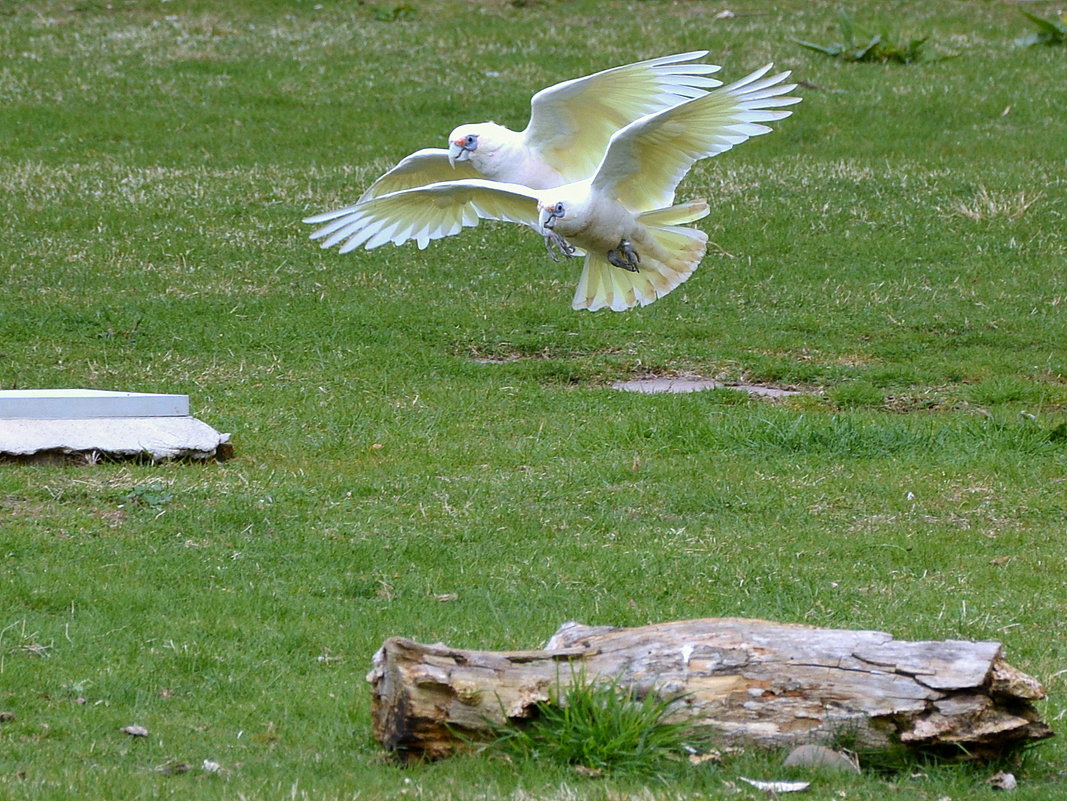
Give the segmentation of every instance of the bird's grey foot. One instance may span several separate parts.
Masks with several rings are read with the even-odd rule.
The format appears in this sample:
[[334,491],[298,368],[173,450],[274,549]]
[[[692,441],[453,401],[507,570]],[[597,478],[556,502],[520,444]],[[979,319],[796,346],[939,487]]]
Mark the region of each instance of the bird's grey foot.
[[560,258],[570,258],[574,256],[576,252],[576,248],[568,243],[563,236],[548,228],[544,229],[544,236],[546,248],[551,258],[555,261],[560,261]]
[[622,239],[616,249],[608,250],[607,257],[610,263],[615,266],[630,272],[639,272],[640,256],[628,240]]

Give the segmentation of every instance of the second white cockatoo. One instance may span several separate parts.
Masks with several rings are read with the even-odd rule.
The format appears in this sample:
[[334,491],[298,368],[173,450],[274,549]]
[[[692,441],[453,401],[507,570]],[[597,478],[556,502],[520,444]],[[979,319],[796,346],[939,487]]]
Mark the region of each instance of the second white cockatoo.
[[522,223],[537,228],[544,236],[550,254],[585,255],[585,264],[571,305],[575,310],[608,308],[618,311],[653,302],[689,278],[706,251],[707,234],[686,224],[708,215],[708,204],[702,199],[674,206],[675,189],[696,161],[716,155],[771,129],[759,123],[779,120],[792,113],[782,108],[801,101],[788,95],[797,84],[785,84],[789,71],[769,76],[770,64],[732,84],[635,120],[615,133],[592,177],[547,189],[477,179],[446,181],[389,193],[347,208],[310,217],[305,223],[327,223],[310,235],[326,248],[341,243],[342,254],[364,245],[368,250],[390,242],[397,245],[414,239],[422,249],[432,240],[453,235],[483,218]]
[[492,122],[461,125],[450,133],[448,149],[426,148],[409,155],[372,184],[358,200],[362,201],[399,190],[447,180],[478,178],[520,184],[533,188],[549,188],[589,177],[598,166],[612,134],[625,125],[645,115],[698,96],[723,83],[707,76],[719,70],[719,66],[692,62],[707,55],[706,49],[652,59],[606,70],[553,85],[533,95],[528,126],[520,133]]

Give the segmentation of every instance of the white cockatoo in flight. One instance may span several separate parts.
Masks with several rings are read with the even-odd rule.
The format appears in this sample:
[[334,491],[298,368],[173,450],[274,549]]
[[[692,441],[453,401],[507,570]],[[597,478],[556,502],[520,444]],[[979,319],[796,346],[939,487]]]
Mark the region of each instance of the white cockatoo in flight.
[[440,181],[476,178],[519,184],[536,189],[548,188],[590,177],[601,160],[611,135],[627,124],[647,114],[701,95],[723,83],[707,76],[720,70],[718,66],[692,62],[708,54],[705,50],[667,56],[617,67],[557,84],[540,91],[532,97],[529,124],[519,133],[492,122],[462,125],[451,131],[448,149],[426,148],[411,154],[374,182],[358,200],[363,201],[384,194]]
[[618,311],[653,302],[684,282],[698,265],[706,250],[707,234],[685,225],[709,214],[705,199],[674,205],[675,189],[696,160],[712,157],[771,129],[759,123],[780,120],[792,112],[781,108],[801,101],[787,95],[797,84],[785,84],[789,71],[769,76],[770,64],[734,83],[638,118],[614,133],[592,177],[545,189],[475,178],[442,181],[386,193],[346,208],[308,218],[305,223],[327,223],[311,235],[327,248],[342,242],[341,253],[365,246],[368,250],[390,242],[397,245],[414,239],[422,249],[432,240],[459,233],[463,227],[476,226],[480,218],[523,223],[541,231],[552,256],[554,247],[562,256],[585,255],[585,263],[572,304],[575,310],[608,308]]

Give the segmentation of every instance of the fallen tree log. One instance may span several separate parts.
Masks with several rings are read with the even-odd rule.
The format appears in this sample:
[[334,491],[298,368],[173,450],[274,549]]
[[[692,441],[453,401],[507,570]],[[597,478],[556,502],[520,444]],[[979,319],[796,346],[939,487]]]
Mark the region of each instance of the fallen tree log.
[[835,630],[766,621],[727,618],[680,621],[634,628],[591,627],[576,623],[565,623],[541,650],[498,652],[453,649],[441,644],[425,645],[401,638],[389,638],[374,656],[371,673],[373,729],[377,741],[400,758],[440,758],[489,733],[494,725],[531,719],[539,704],[577,680],[612,679],[622,687],[673,700],[672,718],[706,728],[722,743],[779,747],[850,740],[857,748],[879,750],[899,745],[978,758],[993,757],[1016,745],[1053,735],[1031,704],[1045,695],[1038,681],[1005,663],[999,642],[939,641],[899,641],[884,632]]

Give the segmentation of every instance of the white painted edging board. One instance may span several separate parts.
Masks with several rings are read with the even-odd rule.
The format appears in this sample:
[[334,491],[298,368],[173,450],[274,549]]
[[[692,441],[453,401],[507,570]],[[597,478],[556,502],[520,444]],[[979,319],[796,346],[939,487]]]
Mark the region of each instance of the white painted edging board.
[[0,391],[0,419],[14,418],[25,419],[67,419],[189,416],[189,399],[187,395],[150,393],[120,392],[88,389],[27,389]]

